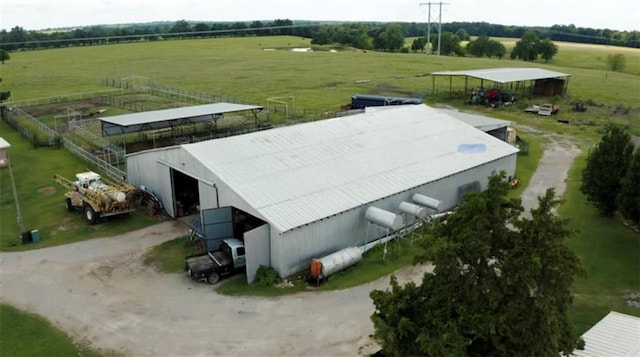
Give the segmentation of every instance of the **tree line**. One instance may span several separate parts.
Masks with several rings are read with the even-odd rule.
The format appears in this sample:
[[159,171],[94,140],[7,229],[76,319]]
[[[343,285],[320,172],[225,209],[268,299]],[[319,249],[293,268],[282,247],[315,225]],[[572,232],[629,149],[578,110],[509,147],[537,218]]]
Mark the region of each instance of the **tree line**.
[[[16,50],[91,45],[138,41],[152,41],[170,38],[192,38],[197,37],[290,35],[314,39],[318,43],[337,43],[364,49],[378,49],[388,51],[401,51],[404,47],[395,47],[400,33],[403,37],[423,37],[427,33],[428,23],[399,23],[395,24],[377,23],[352,23],[326,24],[319,22],[295,22],[289,19],[277,19],[269,22],[256,21],[248,22],[191,22],[184,20],[173,22],[160,22],[140,24],[87,26],[70,29],[29,30],[16,26],[9,30],[0,30],[0,48],[10,52]],[[555,25],[548,28],[542,27],[509,26],[477,22],[454,22],[442,24],[442,32],[456,34],[461,30],[472,36],[505,37],[521,38],[526,32],[534,32],[538,38],[548,38],[553,41],[567,41],[583,43],[604,44],[640,48],[640,32],[585,28],[568,25]]]

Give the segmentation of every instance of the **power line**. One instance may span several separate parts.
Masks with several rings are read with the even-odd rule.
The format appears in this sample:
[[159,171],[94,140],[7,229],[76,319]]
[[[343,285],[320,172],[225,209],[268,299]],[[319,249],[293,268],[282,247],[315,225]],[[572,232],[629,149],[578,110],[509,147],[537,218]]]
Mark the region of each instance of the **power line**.
[[428,8],[427,12],[428,12],[427,38],[428,48],[428,54],[432,53],[431,52],[431,30],[432,26],[431,21],[431,16],[432,12],[431,5],[438,5],[437,27],[436,28],[438,33],[438,37],[437,50],[436,54],[440,55],[441,44],[442,12],[442,5],[448,5],[448,3],[438,2],[436,3],[428,2],[426,3],[420,3],[419,6],[427,6]]

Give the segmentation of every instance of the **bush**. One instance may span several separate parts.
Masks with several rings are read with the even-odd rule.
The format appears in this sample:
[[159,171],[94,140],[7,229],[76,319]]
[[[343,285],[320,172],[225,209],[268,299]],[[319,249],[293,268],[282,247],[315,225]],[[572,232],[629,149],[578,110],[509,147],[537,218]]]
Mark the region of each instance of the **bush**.
[[621,53],[616,53],[618,54],[611,54],[607,56],[607,64],[610,70],[618,72],[623,72],[626,66],[626,59],[625,55]]
[[280,282],[281,279],[278,273],[275,269],[271,267],[267,267],[260,265],[256,273],[256,280],[255,284],[261,286],[267,287],[272,286]]

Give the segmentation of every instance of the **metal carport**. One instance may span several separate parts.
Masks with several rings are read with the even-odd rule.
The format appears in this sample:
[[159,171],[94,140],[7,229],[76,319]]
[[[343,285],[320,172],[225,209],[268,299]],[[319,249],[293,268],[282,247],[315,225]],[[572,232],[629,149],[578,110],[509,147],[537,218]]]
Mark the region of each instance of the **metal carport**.
[[481,79],[481,87],[484,87],[484,80],[489,81],[494,83],[496,87],[509,83],[516,83],[516,92],[521,87],[524,93],[525,86],[519,86],[520,82],[548,79],[566,78],[563,92],[565,92],[568,85],[569,74],[554,71],[538,68],[503,67],[503,68],[478,69],[474,70],[450,71],[440,71],[431,73],[432,79],[432,92],[435,93],[435,78],[439,76],[448,76],[450,79],[449,90],[452,91],[452,77],[461,76],[465,78],[465,93],[468,93],[468,78]]
[[102,136],[109,136],[126,134],[168,128],[180,125],[209,121],[211,120],[216,121],[225,114],[244,111],[251,111],[256,119],[259,111],[263,110],[263,106],[248,105],[229,103],[215,103],[210,104],[169,109],[113,116],[104,118],[100,118],[102,131]]

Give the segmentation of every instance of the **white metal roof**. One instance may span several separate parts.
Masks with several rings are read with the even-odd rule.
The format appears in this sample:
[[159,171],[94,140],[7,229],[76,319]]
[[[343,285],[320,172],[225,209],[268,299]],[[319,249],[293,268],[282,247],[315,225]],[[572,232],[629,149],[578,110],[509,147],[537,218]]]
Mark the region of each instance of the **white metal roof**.
[[143,112],[105,117],[100,119],[104,136],[115,135],[126,133],[165,128],[175,125],[208,120],[212,120],[215,116],[219,116],[228,113],[253,110],[262,110],[263,106],[248,105],[229,103],[216,103],[209,104]]
[[471,70],[453,71],[442,71],[430,73],[431,75],[438,76],[465,76],[492,81],[498,83],[505,83],[521,81],[542,79],[564,77],[569,77],[571,74],[562,73],[539,68],[529,68],[506,67],[502,68],[498,68]]
[[462,112],[454,109],[450,109],[438,108],[441,112],[454,117],[478,129],[486,132],[500,128],[511,126],[511,122],[504,120],[489,117],[477,114]]
[[640,356],[640,317],[632,316],[612,311],[585,333],[582,336],[585,342],[585,350],[575,350],[572,356],[583,357],[596,357],[605,356],[628,357],[635,357]]
[[[182,145],[183,149],[206,166],[274,226],[282,232],[364,205],[376,200],[473,167],[516,153],[516,148],[439,111],[424,105],[407,105],[384,110],[368,110],[363,114],[284,127],[238,136],[192,144]],[[477,145],[485,149],[472,153],[459,148]]]
[[11,146],[9,142],[4,139],[5,138],[0,137],[0,149],[10,148],[9,147]]

